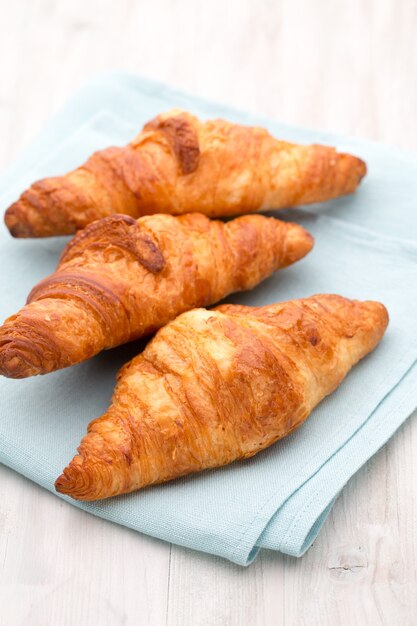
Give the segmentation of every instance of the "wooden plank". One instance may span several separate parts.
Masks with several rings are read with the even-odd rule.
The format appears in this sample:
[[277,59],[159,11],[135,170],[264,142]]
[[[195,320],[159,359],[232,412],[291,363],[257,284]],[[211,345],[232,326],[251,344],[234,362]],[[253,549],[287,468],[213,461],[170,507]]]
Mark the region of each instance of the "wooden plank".
[[33,626],[85,624],[98,624],[105,626],[165,623],[167,600],[170,545],[89,515],[69,505],[5,467],[1,467],[0,542],[0,626],[28,625]]

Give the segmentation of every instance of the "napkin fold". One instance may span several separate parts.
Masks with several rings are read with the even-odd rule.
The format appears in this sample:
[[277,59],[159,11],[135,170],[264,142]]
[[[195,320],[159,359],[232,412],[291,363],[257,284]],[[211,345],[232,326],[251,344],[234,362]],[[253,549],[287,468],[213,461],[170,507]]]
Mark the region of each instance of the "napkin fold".
[[[98,76],[79,91],[52,120],[27,150],[0,179],[0,203],[3,211],[33,180],[63,173],[80,164],[93,150],[128,142],[153,115],[173,107],[183,107],[202,117],[224,117],[241,123],[267,126],[275,136],[296,142],[331,144],[364,158],[370,171],[356,194],[302,210],[276,212],[276,216],[303,224],[317,239],[313,252],[297,264],[279,272],[251,292],[235,295],[227,301],[258,305],[321,293],[339,293],[351,298],[381,300],[390,312],[390,326],[379,347],[354,368],[336,392],[322,402],[299,430],[252,459],[128,495],[95,503],[79,503],[60,495],[71,504],[106,519],[168,541],[221,556],[244,566],[252,562],[261,547],[301,557],[315,539],[343,485],[388,439],[417,406],[417,222],[415,215],[417,192],[417,156],[376,143],[283,125],[191,96],[143,78],[113,73]],[[53,492],[53,482],[73,455],[90,420],[104,412],[110,400],[118,367],[139,352],[143,343],[134,343],[101,354],[86,363],[45,376],[20,381],[0,379],[0,461]],[[0,315],[2,319],[20,309],[33,284],[54,270],[66,238],[38,240],[13,240],[2,225],[0,231]]]

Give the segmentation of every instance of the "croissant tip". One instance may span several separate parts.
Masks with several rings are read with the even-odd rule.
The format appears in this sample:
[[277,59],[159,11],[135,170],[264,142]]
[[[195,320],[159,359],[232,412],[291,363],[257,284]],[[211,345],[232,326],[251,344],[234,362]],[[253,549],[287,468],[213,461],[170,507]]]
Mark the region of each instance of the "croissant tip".
[[389,314],[387,309],[384,304],[378,301],[367,301],[363,303],[373,311],[378,318],[382,327],[385,329],[389,323]]
[[286,246],[289,253],[289,261],[292,263],[303,258],[311,251],[314,246],[315,240],[311,234],[301,226],[295,223],[290,225],[286,235]]
[[73,488],[74,488],[73,481],[69,475],[68,477],[68,468],[56,479],[55,484],[54,484],[56,491],[64,495],[68,495],[72,496]]
[[305,248],[307,251],[307,252],[311,250],[314,247],[315,241],[314,237],[307,231],[305,231],[304,241],[305,243]]
[[307,255],[313,248],[315,243],[314,237],[309,233],[305,232],[304,238],[302,240],[300,244],[300,255],[299,257],[300,259]]
[[55,487],[56,491],[64,495],[67,495],[78,500],[87,500],[94,499],[93,494],[91,492],[88,472],[82,467],[83,463],[83,459],[78,454],[65,469],[55,482]]
[[9,207],[4,214],[4,222],[11,235],[15,238],[40,238],[52,236],[58,236],[71,235],[75,233],[76,229],[75,225],[67,220],[59,225],[50,221],[47,214],[43,215],[41,211],[24,195]]
[[10,233],[15,238],[29,238],[45,236],[51,234],[48,232],[43,233],[40,223],[32,222],[33,214],[31,211],[32,207],[24,197],[22,197],[10,206],[6,211],[4,217],[4,222]]
[[25,378],[39,374],[43,373],[36,364],[32,362],[28,355],[21,352],[17,346],[14,346],[12,342],[5,342],[0,347],[0,375],[10,378],[19,379]]
[[69,490],[69,482],[64,473],[62,473],[56,480],[54,484],[56,491],[63,494],[67,494]]
[[358,185],[366,175],[367,173],[367,165],[365,161],[358,157],[354,156],[350,158],[354,159],[356,166]]
[[360,178],[363,178],[367,173],[367,163],[358,157],[356,157],[359,165],[359,170]]
[[19,203],[15,203],[6,210],[4,217],[5,224],[9,231],[12,236],[16,238],[24,237],[29,235],[24,233],[26,230],[24,225],[19,218],[18,213]]
[[378,343],[384,334],[389,323],[389,315],[386,307],[380,301],[366,300],[352,300],[337,294],[318,294],[312,298],[316,300],[330,311],[337,315],[341,313],[343,318],[348,319],[352,317],[356,317],[360,327],[374,337],[375,345]]
[[339,162],[342,168],[342,170],[350,172],[351,178],[352,176],[351,182],[355,185],[356,180],[356,186],[360,184],[360,183],[367,173],[367,165],[365,161],[359,157],[353,155],[348,153],[339,153],[339,157],[342,159]]

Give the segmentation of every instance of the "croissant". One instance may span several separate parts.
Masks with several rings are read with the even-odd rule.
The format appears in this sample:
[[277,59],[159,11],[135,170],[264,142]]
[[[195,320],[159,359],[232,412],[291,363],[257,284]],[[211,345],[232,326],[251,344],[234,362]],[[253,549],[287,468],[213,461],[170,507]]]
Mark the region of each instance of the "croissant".
[[318,145],[304,146],[277,140],[264,129],[233,124],[223,120],[201,121],[187,112],[174,110],[157,117],[146,125],[138,136],[125,147],[112,147],[95,153],[80,167],[64,176],[43,179],[32,185],[6,212],[5,222],[14,237],[39,237],[71,234],[97,219],[116,213],[122,213],[137,218],[146,214],[167,213],[176,215],[197,211],[210,217],[233,216],[272,208],[276,209],[328,200],[354,191],[366,172],[365,162],[353,156],[336,152],[335,148]]
[[91,422],[76,455],[54,485],[58,491],[80,500],[96,500],[125,493],[201,470],[222,466],[238,459],[250,457],[300,426],[317,404],[337,387],[352,367],[378,344],[388,323],[388,313],[381,303],[352,301],[335,295],[318,296],[255,308],[245,306],[223,305],[213,310],[197,309],[185,313],[159,331],[143,352],[121,369],[110,408],[103,416]]
[[157,215],[134,219],[128,216],[118,215],[99,220],[78,233],[65,249],[55,273],[40,282],[30,293],[27,304],[0,327],[0,373],[8,377],[19,378],[46,373],[86,360],[102,350],[122,344],[153,332],[185,310],[214,303],[234,291],[250,289],[278,269],[293,263],[307,254],[313,244],[312,236],[300,226],[261,216],[245,216],[225,223],[210,220],[201,214],[190,214],[182,216]]

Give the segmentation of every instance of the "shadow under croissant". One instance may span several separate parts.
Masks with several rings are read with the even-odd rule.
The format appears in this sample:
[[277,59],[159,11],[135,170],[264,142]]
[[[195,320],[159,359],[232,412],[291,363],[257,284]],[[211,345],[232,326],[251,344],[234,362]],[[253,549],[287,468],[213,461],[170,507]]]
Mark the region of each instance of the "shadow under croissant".
[[93,376],[96,373],[102,376],[107,374],[111,375],[113,372],[115,377],[120,368],[133,358],[142,352],[147,344],[153,337],[154,334],[122,345],[108,350],[103,351],[90,360],[90,372]]

